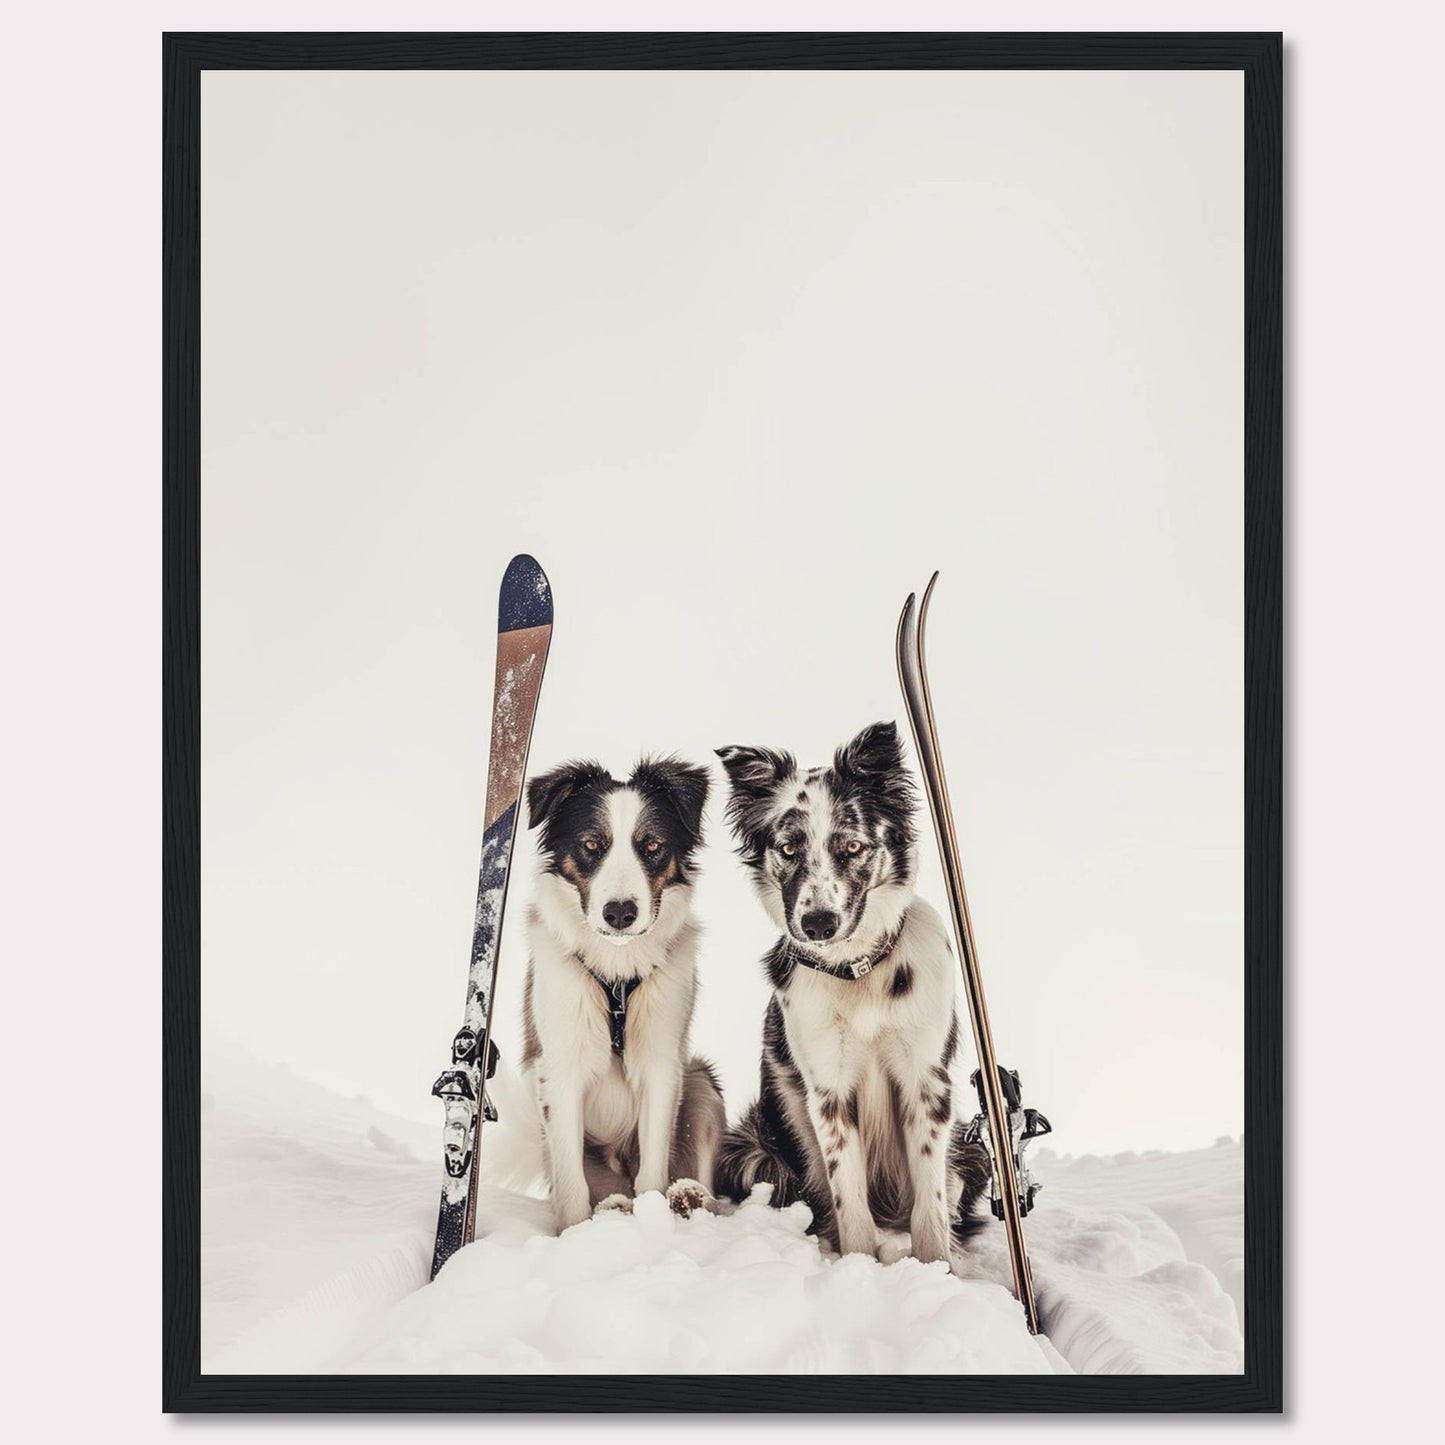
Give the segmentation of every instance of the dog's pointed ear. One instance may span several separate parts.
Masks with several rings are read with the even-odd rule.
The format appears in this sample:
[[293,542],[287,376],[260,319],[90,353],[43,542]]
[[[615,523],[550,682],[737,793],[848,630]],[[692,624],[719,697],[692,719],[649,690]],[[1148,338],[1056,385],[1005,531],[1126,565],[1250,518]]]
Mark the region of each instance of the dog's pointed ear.
[[670,756],[658,759],[645,758],[639,763],[630,780],[633,786],[646,795],[666,798],[671,803],[695,847],[702,842],[702,817],[708,794],[710,781],[706,770]]
[[731,783],[734,798],[753,800],[768,796],[779,783],[795,776],[797,764],[791,754],[758,747],[727,746],[716,750]]
[[769,808],[769,802],[780,784],[796,775],[796,763],[792,755],[764,748],[729,746],[717,750],[731,784],[727,808],[727,819],[746,859],[753,861],[761,857],[763,827]]
[[865,728],[835,752],[834,770],[846,779],[861,781],[880,777],[896,771],[902,767],[902,750],[896,724],[892,721],[875,723]]
[[561,765],[547,773],[533,777],[527,785],[528,819],[530,827],[534,829],[550,821],[564,802],[578,792],[598,782],[609,780],[611,775],[596,761],[572,761]]
[[917,802],[913,778],[904,763],[902,747],[895,722],[879,722],[864,729],[835,753],[833,768],[836,775],[848,786],[865,791],[881,806],[904,837],[912,838],[912,820]]

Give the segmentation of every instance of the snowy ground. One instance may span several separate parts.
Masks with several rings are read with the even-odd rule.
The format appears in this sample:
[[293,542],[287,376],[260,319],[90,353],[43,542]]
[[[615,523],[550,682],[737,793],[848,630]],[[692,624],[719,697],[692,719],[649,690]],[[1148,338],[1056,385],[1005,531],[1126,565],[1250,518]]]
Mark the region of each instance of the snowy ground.
[[1039,1152],[1036,1171],[1046,1187],[1027,1228],[1046,1339],[1030,1338],[1006,1285],[1008,1266],[1001,1228],[983,1228],[950,1272],[905,1258],[828,1257],[806,1233],[807,1213],[749,1203],[729,1217],[674,1218],[659,1195],[642,1197],[633,1216],[600,1216],[554,1238],[545,1201],[488,1186],[478,1210],[489,1231],[427,1284],[437,1185],[440,1132],[379,1114],[365,1099],[340,1099],[207,1034],[203,1067],[202,1364],[206,1373],[415,1372],[757,1372],[1220,1373],[1242,1366],[1242,1151],[1234,1141],[1190,1153],[1071,1158]]

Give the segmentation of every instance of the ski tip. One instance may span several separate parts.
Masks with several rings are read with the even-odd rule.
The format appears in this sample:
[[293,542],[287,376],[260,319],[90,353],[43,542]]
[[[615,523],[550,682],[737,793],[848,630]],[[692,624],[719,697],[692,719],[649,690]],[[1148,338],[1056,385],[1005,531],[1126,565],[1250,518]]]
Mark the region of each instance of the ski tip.
[[896,630],[895,645],[900,670],[903,665],[912,623],[916,599],[914,593],[910,593],[905,601]]
[[939,571],[935,569],[925,589],[919,609],[920,615],[920,628],[927,615],[932,594],[939,577]]
[[551,626],[553,619],[553,601],[548,578],[538,562],[529,554],[518,554],[509,564],[502,580],[499,593],[498,632],[505,632],[541,626]]

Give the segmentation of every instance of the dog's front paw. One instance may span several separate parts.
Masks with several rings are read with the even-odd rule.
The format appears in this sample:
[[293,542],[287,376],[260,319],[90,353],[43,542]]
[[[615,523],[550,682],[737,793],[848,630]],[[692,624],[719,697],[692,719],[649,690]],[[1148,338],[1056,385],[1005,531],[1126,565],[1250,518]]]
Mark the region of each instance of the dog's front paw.
[[912,1257],[922,1263],[948,1262],[950,1257],[946,1238],[942,1240],[931,1235],[914,1239],[911,1251]]
[[620,1213],[631,1214],[633,1210],[633,1198],[621,1193],[614,1193],[599,1201],[593,1211],[594,1215],[604,1213]]
[[556,1230],[559,1235],[568,1229],[588,1219],[591,1215],[590,1203],[585,1194],[579,1198],[554,1200],[553,1211]]
[[668,1189],[666,1195],[668,1205],[672,1212],[682,1218],[689,1218],[696,1209],[701,1208],[715,1213],[717,1202],[702,1183],[694,1179],[682,1179],[674,1182]]
[[838,1246],[838,1251],[841,1255],[856,1254],[872,1255],[876,1257],[879,1246],[879,1239],[876,1229],[868,1225],[857,1224],[850,1226],[840,1224]]
[[908,1236],[892,1231],[885,1231],[880,1237],[875,1256],[881,1264],[890,1265],[910,1256],[911,1242]]
[[950,1231],[947,1216],[940,1211],[912,1220],[910,1252],[913,1258],[923,1263],[945,1262],[949,1260]]

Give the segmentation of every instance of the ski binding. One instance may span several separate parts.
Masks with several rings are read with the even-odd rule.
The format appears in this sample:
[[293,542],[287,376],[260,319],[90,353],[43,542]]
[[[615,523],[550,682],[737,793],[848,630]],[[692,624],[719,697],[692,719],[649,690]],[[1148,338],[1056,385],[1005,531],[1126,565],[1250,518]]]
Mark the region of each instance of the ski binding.
[[[473,1030],[464,1027],[454,1038],[452,1048],[452,1065],[441,1073],[430,1092],[443,1102],[445,1119],[443,1132],[445,1169],[449,1177],[458,1180],[467,1174],[471,1161],[474,1119],[479,1091],[482,1099],[483,1120],[494,1123],[498,1116],[484,1088],[479,1089],[480,1072],[477,1066],[477,1039]],[[495,1074],[498,1052],[489,1040],[487,1078]]]
[[[1000,1065],[998,1071],[1001,1093],[1005,1103],[1020,1216],[1027,1216],[1042,1186],[1033,1178],[1024,1158],[1024,1149],[1035,1139],[1052,1132],[1049,1119],[1037,1110],[1022,1107],[1020,1080],[1016,1070],[1009,1070]],[[979,1096],[980,1111],[966,1127],[964,1137],[967,1142],[982,1144],[992,1155],[991,1134],[988,1126],[986,1097],[981,1080],[981,1071],[975,1070],[969,1077]],[[994,1218],[1003,1220],[1004,1204],[1000,1191],[1000,1171],[995,1164],[990,1177],[990,1208]]]

